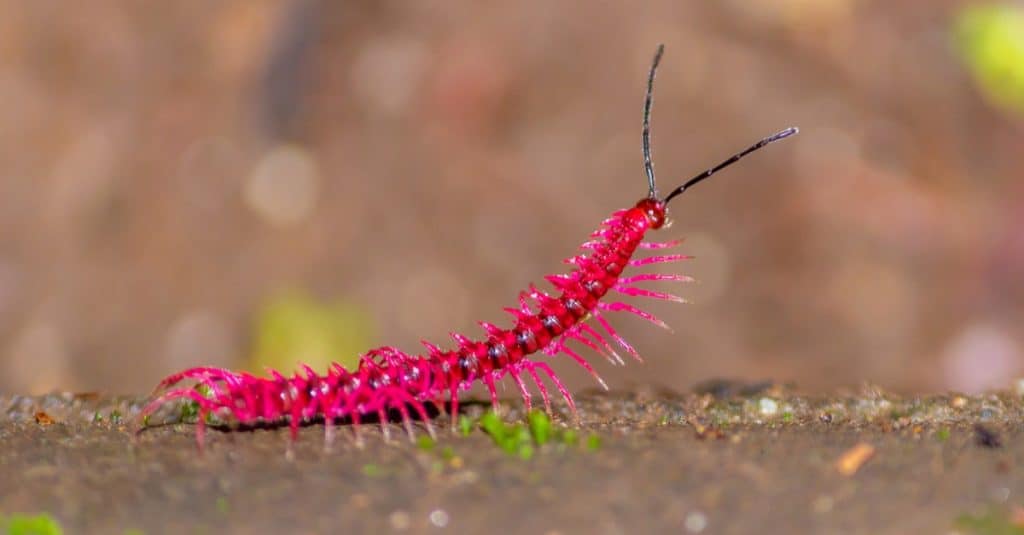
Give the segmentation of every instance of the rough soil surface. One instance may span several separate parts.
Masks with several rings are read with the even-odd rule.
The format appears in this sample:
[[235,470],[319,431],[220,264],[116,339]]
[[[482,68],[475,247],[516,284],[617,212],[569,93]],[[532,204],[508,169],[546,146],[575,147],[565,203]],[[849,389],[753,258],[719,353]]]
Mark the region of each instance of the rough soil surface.
[[[48,513],[62,524],[66,533],[274,533],[398,532],[419,533],[859,533],[986,533],[966,516],[1005,510],[1009,530],[1024,494],[1021,396],[1007,392],[972,398],[955,394],[905,399],[869,388],[828,397],[804,397],[773,385],[741,385],[722,381],[688,394],[653,391],[580,395],[580,442],[571,445],[558,440],[537,448],[528,460],[506,452],[478,427],[466,435],[440,431],[436,445],[411,443],[396,425],[387,443],[377,426],[365,426],[365,446],[357,448],[348,429],[341,427],[332,448],[326,452],[322,424],[305,425],[289,454],[287,428],[208,432],[204,451],[197,450],[192,424],[175,423],[181,408],[171,407],[134,439],[129,419],[143,399],[66,393],[42,397],[0,396],[0,513]],[[506,421],[523,421],[521,406],[511,401],[504,405]],[[477,418],[486,406],[472,403],[464,413]],[[558,405],[555,418],[561,427],[566,407]]]

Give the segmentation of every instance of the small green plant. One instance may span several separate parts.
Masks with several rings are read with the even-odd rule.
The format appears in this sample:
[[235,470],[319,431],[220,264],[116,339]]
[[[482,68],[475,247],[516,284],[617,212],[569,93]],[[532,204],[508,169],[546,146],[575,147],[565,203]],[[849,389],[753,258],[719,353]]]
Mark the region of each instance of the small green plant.
[[420,435],[417,440],[417,446],[420,450],[427,451],[432,451],[435,447],[436,443],[434,439],[427,435]]
[[459,429],[463,437],[464,436],[469,436],[473,428],[473,420],[469,417],[465,415],[461,415],[458,422]]
[[363,474],[369,477],[381,477],[384,473],[383,469],[378,465],[371,463],[363,465],[362,470]]
[[[512,424],[505,423],[497,413],[490,411],[482,416],[479,422],[480,427],[491,436],[492,440],[508,454],[518,456],[524,460],[532,458],[537,448],[553,441],[565,446],[573,446],[578,444],[578,435],[573,429],[561,431],[553,427],[551,420],[545,412],[533,411],[528,414],[526,426],[518,423]],[[588,436],[587,448],[592,451],[600,448],[600,437],[595,434]]]
[[550,440],[552,433],[552,428],[550,420],[545,413],[537,411],[531,411],[527,418],[530,431],[538,446],[542,446]]
[[35,515],[13,514],[9,516],[0,516],[0,530],[9,535],[62,535],[63,531],[59,522],[50,515],[45,513]]
[[224,496],[219,496],[216,500],[215,505],[218,512],[222,514],[227,514],[229,511],[229,504],[227,498]]
[[944,442],[950,439],[951,434],[949,428],[944,427],[937,430],[935,434],[937,441]]

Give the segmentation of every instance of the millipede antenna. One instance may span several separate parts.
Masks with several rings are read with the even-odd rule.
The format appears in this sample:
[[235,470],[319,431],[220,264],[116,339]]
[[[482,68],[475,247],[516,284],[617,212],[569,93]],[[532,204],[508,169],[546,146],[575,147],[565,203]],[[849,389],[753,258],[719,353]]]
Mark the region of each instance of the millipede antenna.
[[761,140],[748,148],[734,155],[717,165],[699,174],[677,188],[667,195],[663,201],[666,204],[689,188],[741,159],[748,154],[757,150],[769,144],[798,133],[799,129],[795,127],[790,127]]
[[650,117],[653,100],[653,87],[656,71],[664,51],[664,44],[659,44],[650,69],[644,106],[643,118],[642,141],[645,172],[648,180],[649,188],[649,198],[656,199],[657,195],[655,176],[651,157],[650,136]]

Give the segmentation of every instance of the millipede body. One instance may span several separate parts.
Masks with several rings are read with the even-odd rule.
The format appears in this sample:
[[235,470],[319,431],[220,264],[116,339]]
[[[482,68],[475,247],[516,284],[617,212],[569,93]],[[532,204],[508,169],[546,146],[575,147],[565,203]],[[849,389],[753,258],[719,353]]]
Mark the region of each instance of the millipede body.
[[[397,413],[411,437],[413,433],[411,420],[414,413],[433,435],[427,403],[443,411],[448,403],[453,427],[458,413],[459,395],[479,381],[485,385],[496,408],[498,404],[496,384],[509,376],[515,382],[528,410],[533,406],[529,383],[536,385],[546,410],[551,413],[551,398],[544,380],[550,381],[576,417],[576,407],[570,392],[539,353],[548,356],[564,355],[585,369],[606,389],[606,384],[578,349],[589,349],[618,364],[624,363],[615,346],[640,361],[639,353],[619,335],[608,319],[610,313],[626,312],[663,327],[665,323],[643,310],[614,298],[621,295],[682,302],[681,297],[644,288],[640,284],[651,281],[690,281],[684,275],[631,272],[636,268],[684,260],[686,255],[663,253],[680,242],[646,242],[647,232],[666,226],[668,204],[686,190],[757,149],[798,132],[791,127],[762,140],[692,178],[663,197],[658,195],[651,157],[649,122],[655,73],[664,48],[659,45],[649,72],[644,108],[642,136],[644,164],[649,193],[631,207],[613,212],[566,263],[572,266],[570,273],[545,276],[553,289],[543,290],[531,285],[519,295],[517,306],[505,309],[513,319],[508,327],[480,321],[484,335],[477,339],[454,333],[454,348],[445,348],[423,341],[426,351],[415,356],[389,346],[368,350],[351,372],[335,362],[323,376],[306,366],[290,377],[270,369],[268,378],[214,367],[194,367],[172,375],[159,382],[157,391],[163,391],[140,412],[140,420],[171,400],[186,398],[198,404],[197,441],[202,445],[206,416],[211,414],[246,425],[289,422],[293,441],[301,422],[323,418],[327,440],[332,441],[334,424],[341,419],[350,422],[357,435],[362,419],[375,416],[387,434],[389,415]],[[170,389],[185,379],[205,387],[202,392],[193,385]],[[636,257],[639,249],[652,250],[650,256]]]

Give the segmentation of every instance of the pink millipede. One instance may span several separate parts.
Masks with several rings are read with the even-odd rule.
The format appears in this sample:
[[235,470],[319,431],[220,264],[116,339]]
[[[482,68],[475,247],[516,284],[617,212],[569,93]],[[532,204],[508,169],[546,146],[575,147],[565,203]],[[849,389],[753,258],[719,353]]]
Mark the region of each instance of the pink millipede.
[[[197,440],[201,447],[207,414],[229,417],[244,425],[288,422],[293,442],[301,422],[323,418],[327,443],[333,438],[333,424],[342,418],[350,422],[358,440],[360,420],[370,415],[379,419],[386,436],[390,412],[396,411],[411,438],[413,412],[434,435],[426,404],[431,403],[442,412],[448,399],[453,428],[458,414],[459,394],[480,380],[488,390],[495,409],[498,405],[496,384],[508,375],[514,381],[529,411],[533,401],[526,381],[534,382],[550,415],[551,399],[543,378],[549,380],[563,397],[577,422],[578,416],[572,395],[546,362],[528,358],[539,351],[551,356],[562,353],[585,369],[606,389],[606,384],[583,356],[567,344],[572,340],[616,363],[624,363],[613,344],[640,361],[639,353],[615,331],[606,316],[612,312],[626,312],[665,328],[665,323],[649,313],[623,302],[603,299],[611,291],[628,296],[680,301],[681,297],[636,286],[647,281],[689,281],[682,275],[644,273],[622,276],[628,268],[685,260],[685,255],[662,253],[680,242],[643,242],[647,231],[664,227],[668,203],[686,190],[759,148],[797,133],[797,128],[788,128],[762,140],[685,182],[661,199],[658,195],[650,148],[650,115],[655,74],[664,49],[659,45],[649,72],[643,112],[642,148],[649,193],[631,208],[614,211],[581,247],[580,253],[564,261],[574,267],[570,273],[546,276],[557,296],[532,286],[520,293],[518,306],[504,309],[513,316],[514,324],[510,329],[480,321],[486,336],[479,340],[452,333],[458,347],[447,350],[425,341],[426,355],[410,355],[390,346],[373,349],[362,356],[354,372],[334,363],[322,377],[307,366],[290,378],[270,369],[268,378],[212,367],[194,367],[166,377],[156,386],[155,393],[188,379],[206,387],[206,393],[192,387],[168,390],[145,406],[138,416],[139,422],[169,401],[185,397],[198,405]],[[633,258],[637,248],[655,251],[651,257]]]

